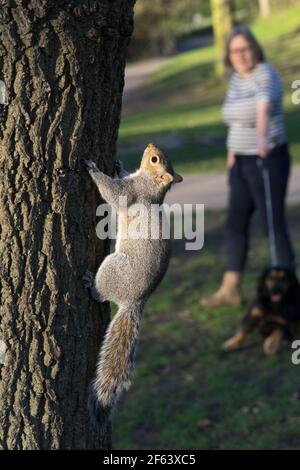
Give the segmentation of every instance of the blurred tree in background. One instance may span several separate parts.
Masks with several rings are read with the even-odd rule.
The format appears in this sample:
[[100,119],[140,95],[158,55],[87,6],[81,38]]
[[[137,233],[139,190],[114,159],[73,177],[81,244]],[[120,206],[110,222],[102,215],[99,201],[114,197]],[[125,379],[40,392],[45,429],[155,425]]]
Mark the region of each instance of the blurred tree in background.
[[221,77],[224,73],[224,69],[223,58],[225,50],[225,46],[226,38],[229,33],[232,29],[234,22],[234,5],[232,0],[211,0],[211,6],[213,23],[214,39],[217,51],[216,74]]
[[270,0],[259,0],[260,15],[263,17],[268,17],[270,14],[271,9],[270,4]]
[[[245,0],[137,0],[135,8],[135,28],[129,51],[129,59],[133,60],[158,56],[167,55],[194,47],[200,47],[207,44],[209,39],[213,43],[213,36],[219,45],[219,58],[218,73],[221,74],[220,61],[222,53],[221,42],[223,42],[227,31],[234,25],[244,23],[251,24],[258,15],[263,17],[284,9],[300,1],[300,0],[254,0],[250,2]],[[190,41],[188,46],[183,48],[181,44],[189,38],[194,38],[194,42]]]
[[130,51],[131,57],[141,56],[152,56],[165,55],[174,52],[176,44],[176,39],[183,34],[194,29],[197,25],[201,24],[203,16],[209,16],[210,12],[209,4],[209,0],[151,0],[138,0],[135,7],[135,29]]

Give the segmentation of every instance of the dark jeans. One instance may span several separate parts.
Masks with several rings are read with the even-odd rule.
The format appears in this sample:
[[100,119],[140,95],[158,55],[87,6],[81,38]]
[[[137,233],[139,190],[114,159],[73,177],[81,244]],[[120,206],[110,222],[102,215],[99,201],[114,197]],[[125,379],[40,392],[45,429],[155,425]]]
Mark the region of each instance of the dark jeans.
[[[229,206],[226,230],[227,256],[226,270],[243,271],[246,261],[249,244],[249,227],[252,214],[257,208],[265,233],[268,234],[266,206],[264,187],[261,169],[257,166],[257,161],[260,157],[256,155],[235,155],[237,161],[229,171],[229,183],[230,187]],[[285,198],[290,167],[290,157],[288,143],[275,146],[270,152],[267,158],[270,178],[272,199],[274,225],[275,239],[279,266],[295,269],[295,263],[294,254],[288,233],[285,212]]]

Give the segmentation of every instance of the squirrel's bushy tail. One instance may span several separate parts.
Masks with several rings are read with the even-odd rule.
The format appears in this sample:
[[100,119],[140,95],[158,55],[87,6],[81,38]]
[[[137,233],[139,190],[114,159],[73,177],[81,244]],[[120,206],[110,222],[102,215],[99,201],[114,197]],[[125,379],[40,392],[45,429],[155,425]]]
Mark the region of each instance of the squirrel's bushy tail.
[[105,336],[99,355],[96,371],[96,375],[90,385],[88,396],[88,411],[94,426],[103,432],[110,418],[111,412],[122,392],[130,387],[130,381],[134,363],[134,356],[144,303],[143,301],[138,301],[134,303],[120,306],[115,316],[108,327]]

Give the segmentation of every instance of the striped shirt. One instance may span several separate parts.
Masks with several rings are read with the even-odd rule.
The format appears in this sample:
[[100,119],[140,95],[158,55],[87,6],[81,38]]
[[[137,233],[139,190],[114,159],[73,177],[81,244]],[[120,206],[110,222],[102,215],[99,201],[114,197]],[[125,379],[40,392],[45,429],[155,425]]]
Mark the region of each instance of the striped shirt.
[[257,153],[256,104],[261,101],[270,101],[272,104],[270,112],[270,117],[267,135],[267,142],[270,149],[278,144],[286,142],[285,130],[284,126],[282,106],[282,97],[283,89],[280,77],[276,70],[268,62],[263,62],[256,65],[251,75],[243,78],[237,71],[233,72],[230,79],[229,86],[222,109],[223,120],[228,124],[229,128],[226,141],[227,149],[236,154],[243,154],[248,155]]

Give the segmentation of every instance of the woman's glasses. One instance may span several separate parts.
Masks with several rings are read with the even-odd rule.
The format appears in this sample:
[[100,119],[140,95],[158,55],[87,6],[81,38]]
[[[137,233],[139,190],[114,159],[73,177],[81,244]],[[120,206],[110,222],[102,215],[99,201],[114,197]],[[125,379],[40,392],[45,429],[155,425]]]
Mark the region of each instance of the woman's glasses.
[[250,52],[251,49],[252,51],[252,47],[250,46],[245,46],[247,47],[233,49],[229,49],[229,54],[231,55],[244,54]]

